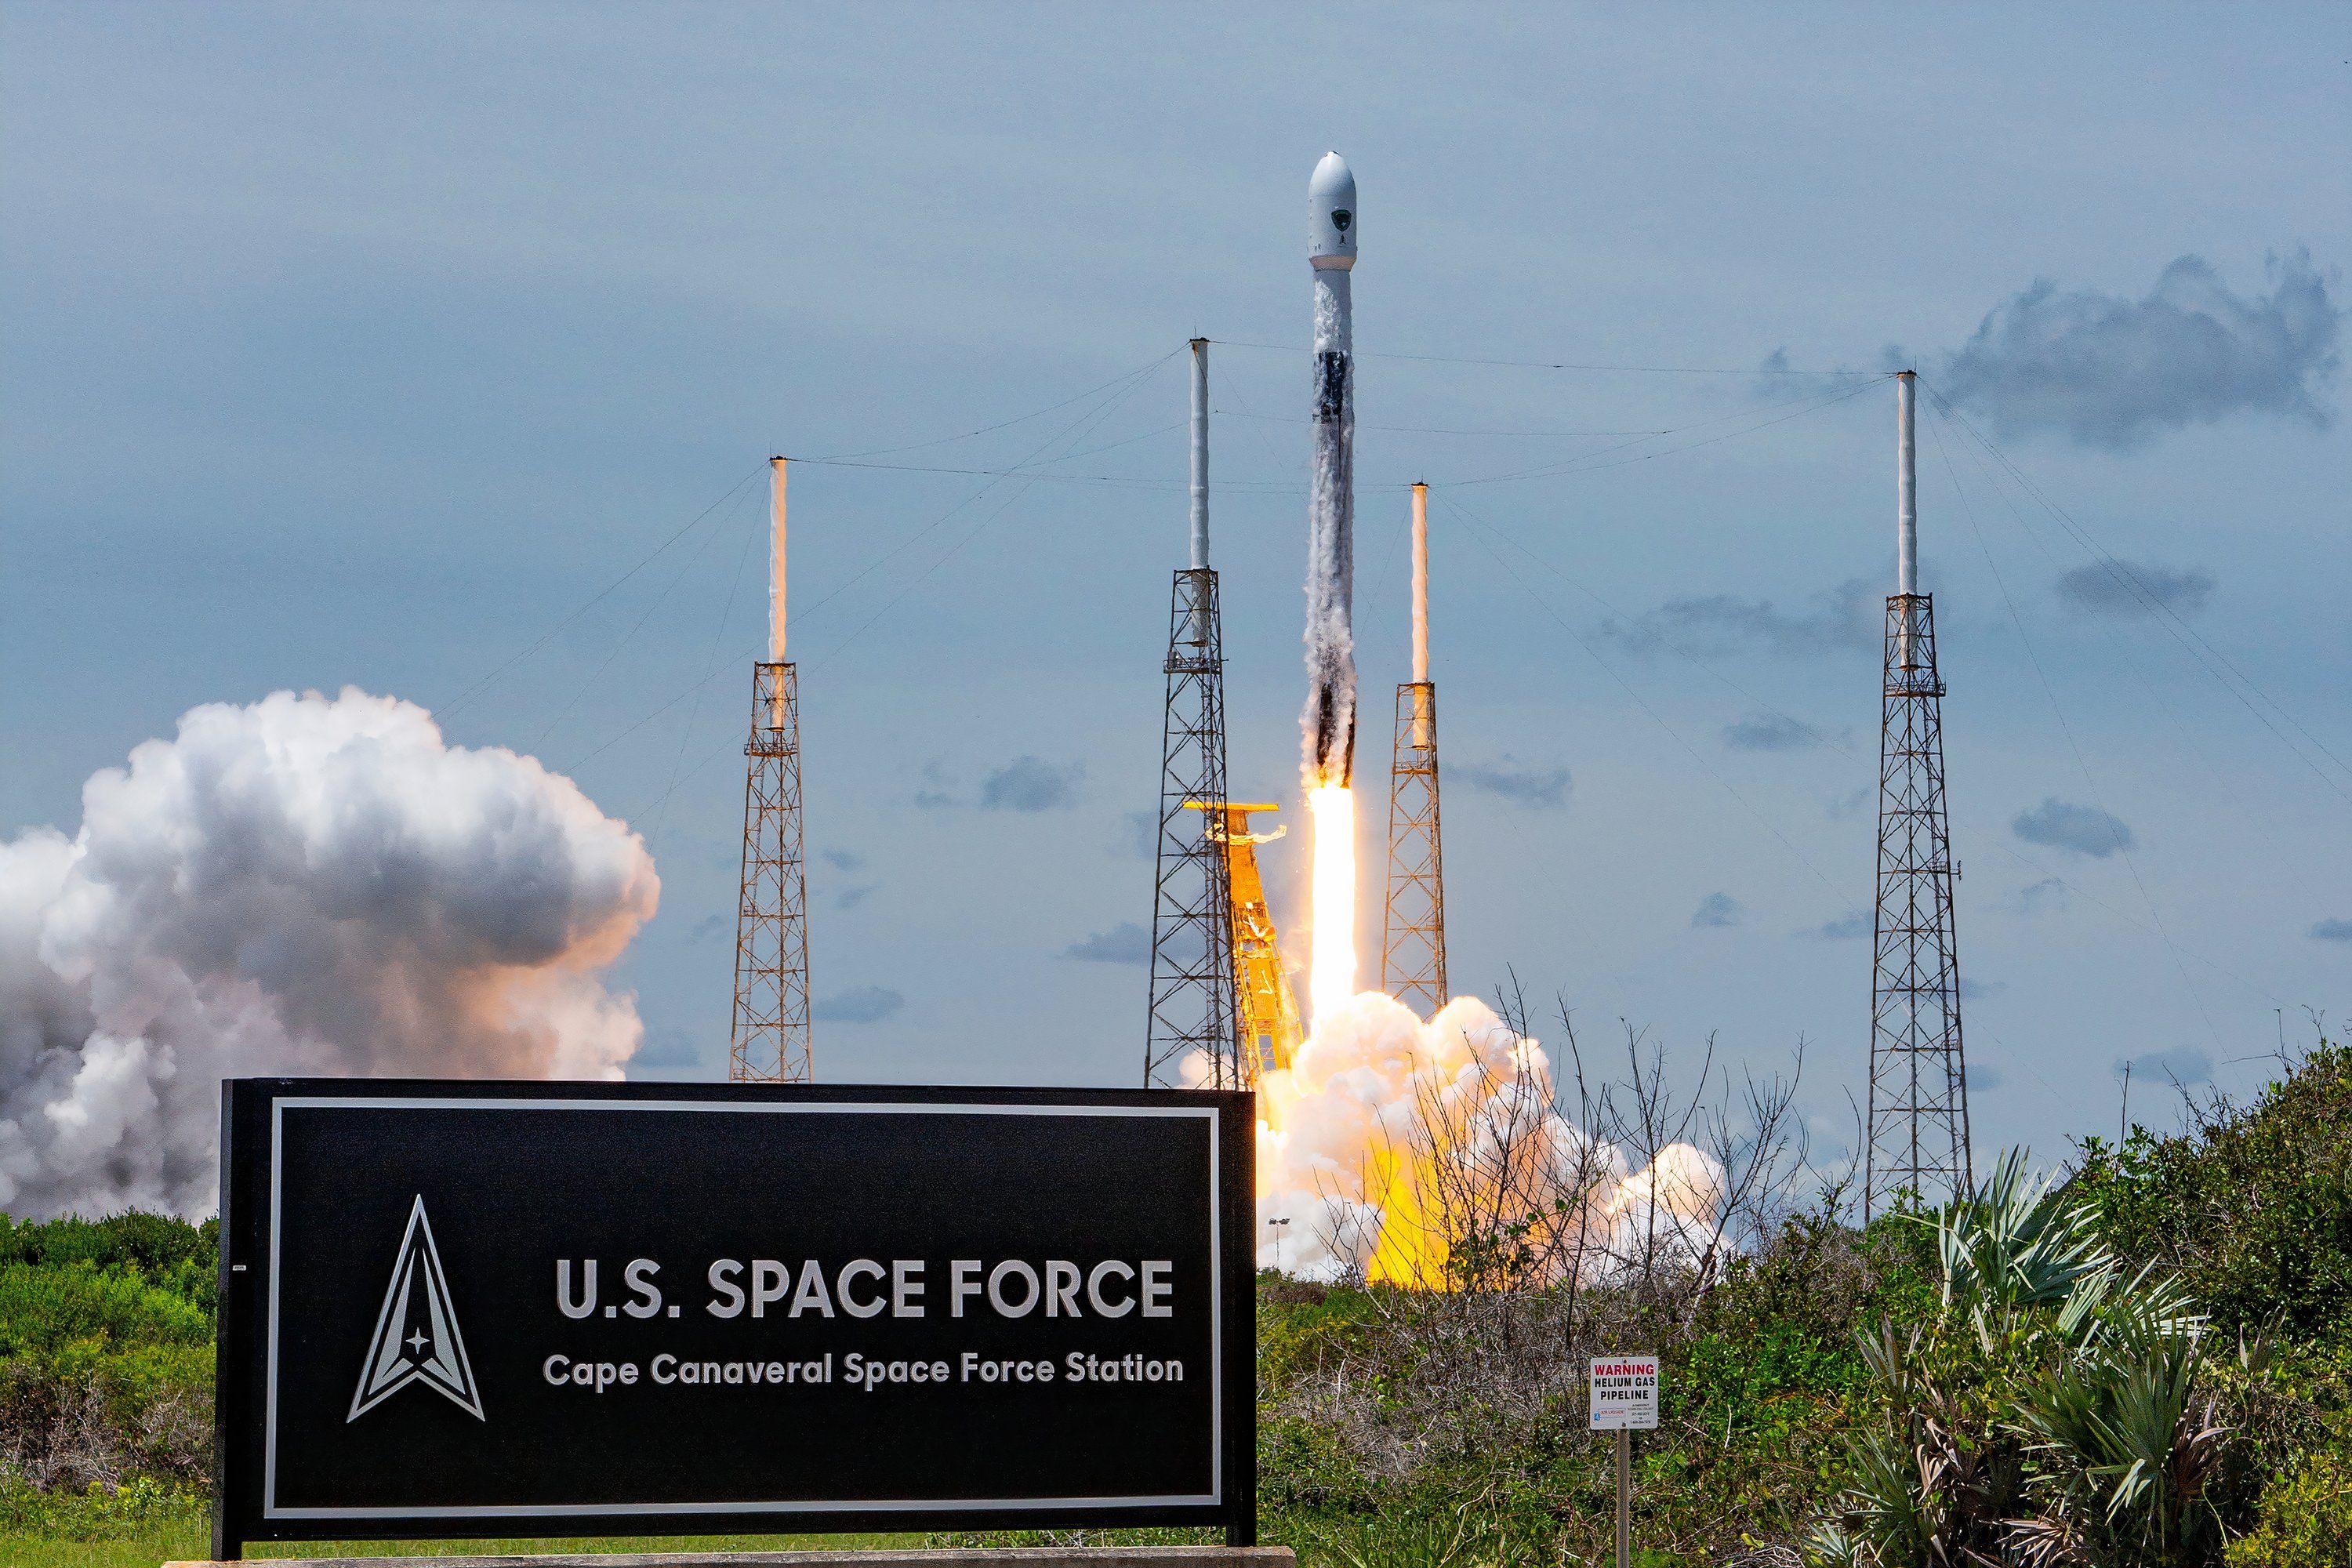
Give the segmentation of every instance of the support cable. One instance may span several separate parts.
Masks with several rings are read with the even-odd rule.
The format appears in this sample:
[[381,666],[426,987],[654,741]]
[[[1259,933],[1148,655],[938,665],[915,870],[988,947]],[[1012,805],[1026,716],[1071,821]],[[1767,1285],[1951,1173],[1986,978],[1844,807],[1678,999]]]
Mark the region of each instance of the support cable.
[[2165,629],[2282,742],[2351,805],[2352,794],[2284,735],[2244,693],[2251,690],[2298,732],[2317,752],[2351,777],[2352,767],[2314,735],[2286,710],[2136,577],[2082,525],[2039,488],[2015,464],[1943,397],[1930,388],[1929,395],[1940,411],[1955,421],[2008,473],[2018,486],[2039,503],[2108,576],[2143,605]]
[[[1668,651],[1730,689],[1757,710],[1794,725],[1823,745],[1848,755],[1856,755],[1853,747],[1748,690],[1716,667],[1669,643],[1663,644]],[[1549,558],[1538,554],[1490,522],[1486,526],[1519,555],[1553,574],[1610,615],[1629,624],[1635,619],[1566,573]],[[1447,504],[1469,515],[1469,509],[1448,495]]]
[[[1856,369],[1810,370],[1776,367],[1725,368],[1521,361],[1517,360],[1358,351],[1355,357],[1479,366],[1612,373],[1742,376],[1868,376],[1885,380],[1884,373]],[[1211,339],[1222,346],[1302,354],[1312,350],[1294,345]]]
[[1065,408],[1158,367],[1174,355],[1175,351],[1062,401],[1014,417],[957,435],[898,446],[792,459],[808,462],[840,462],[846,459],[883,456],[956,443],[1010,427]]
[[[1610,463],[1591,460],[1643,444],[1639,439],[1574,458],[1514,472],[1444,481],[1451,489],[1525,479],[1559,477],[1626,466],[1687,452],[1801,417],[1854,397],[1893,376],[1888,375],[1825,395],[1816,395],[1787,401],[1807,405],[1794,412],[1677,447],[1640,453]],[[1684,431],[1697,429],[1757,412],[1752,410],[1682,427]],[[1788,406],[1786,402],[1770,406]]]
[[747,530],[721,615],[714,624],[708,647],[703,679],[695,685],[688,715],[680,729],[677,747],[674,755],[669,775],[653,831],[646,839],[648,849],[658,840],[666,824],[669,802],[678,783],[678,773],[698,714],[701,697],[717,672],[719,648],[732,611],[753,543],[759,542],[760,531]]
[[[825,666],[961,551],[1027,492],[1026,480],[1038,476],[1014,472],[1008,475],[1024,481],[994,510],[982,518],[849,635],[802,667],[812,671]],[[1052,447],[1068,439],[1082,438],[1088,430],[1107,417],[1135,392],[1148,372],[1174,355],[1170,355],[1128,378],[1127,384],[1096,408],[1090,410],[1037,448],[1024,462],[1033,460]],[[676,777],[656,802],[650,803],[635,815],[658,807],[664,808],[674,793],[733,748],[730,746],[712,752],[680,777]],[[980,489],[882,559],[890,559],[947,521],[964,507],[995,487],[992,482]],[[681,691],[665,708],[685,700],[688,693]],[[650,720],[653,714],[631,726],[632,731]],[[820,606],[834,598],[841,590],[818,602]],[[810,611],[798,617],[803,625]],[[707,680],[689,689],[698,689]]]
[[562,631],[621,586],[734,497],[761,472],[757,467],[648,553],[551,626],[523,651],[491,670],[461,693],[458,698],[437,710],[437,716],[445,721],[500,676],[530,658]]
[[[1723,776],[1613,668],[1573,626],[1528,584],[1523,574],[1517,574],[1475,532],[1471,537],[1495,561],[1502,574],[1522,590],[1607,673],[1643,713],[1655,722],[1696,765],[1790,851],[1823,886],[1837,893],[1837,886],[1768,817]],[[1454,501],[1454,508],[1473,522],[1481,532],[1489,531],[1487,525]]]
[[[2099,810],[2112,822],[2121,823],[2107,807],[2080,745],[2065,716],[1967,497],[1959,483],[1937,425],[1928,426],[1963,510],[2015,629],[2084,783]],[[2128,847],[2118,835],[2114,847],[2124,860],[2179,976],[2217,1048],[2222,1048],[2221,1037],[2174,944]]]

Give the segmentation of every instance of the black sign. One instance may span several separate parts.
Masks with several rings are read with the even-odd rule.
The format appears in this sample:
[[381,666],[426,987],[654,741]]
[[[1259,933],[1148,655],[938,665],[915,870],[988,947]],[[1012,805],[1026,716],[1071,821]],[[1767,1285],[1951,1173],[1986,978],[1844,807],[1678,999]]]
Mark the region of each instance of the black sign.
[[1250,1096],[1237,1093],[260,1079],[226,1085],[215,1555],[258,1539],[538,1535],[1210,1523],[1246,1541],[1255,1511]]

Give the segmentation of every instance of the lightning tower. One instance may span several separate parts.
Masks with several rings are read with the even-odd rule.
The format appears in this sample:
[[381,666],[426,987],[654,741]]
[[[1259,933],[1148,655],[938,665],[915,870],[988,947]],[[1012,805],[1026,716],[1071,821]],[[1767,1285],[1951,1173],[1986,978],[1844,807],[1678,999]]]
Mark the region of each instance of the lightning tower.
[[1156,872],[1144,1086],[1181,1087],[1188,1058],[1199,1058],[1201,1085],[1218,1088],[1245,1088],[1255,1082],[1255,1057],[1243,1054],[1237,1036],[1228,836],[1221,634],[1217,574],[1209,565],[1207,340],[1192,339],[1190,566],[1173,574],[1158,826],[1155,842]]
[[1412,486],[1412,680],[1397,687],[1381,989],[1424,1018],[1433,1016],[1447,1000],[1447,987],[1435,694],[1429,669],[1427,516],[1426,484]]
[[1937,669],[1931,597],[1917,591],[1915,415],[1916,374],[1898,374],[1898,591],[1886,600],[1873,1004],[1864,1215],[1906,1189],[1931,1205],[1954,1194],[1972,1181],[1953,903],[1958,871],[1950,853],[1940,707],[1945,689]]
[[772,458],[770,658],[754,665],[754,697],[749,741],[735,980],[729,1077],[732,1081],[812,1082],[800,750],[795,667],[785,659],[787,459]]

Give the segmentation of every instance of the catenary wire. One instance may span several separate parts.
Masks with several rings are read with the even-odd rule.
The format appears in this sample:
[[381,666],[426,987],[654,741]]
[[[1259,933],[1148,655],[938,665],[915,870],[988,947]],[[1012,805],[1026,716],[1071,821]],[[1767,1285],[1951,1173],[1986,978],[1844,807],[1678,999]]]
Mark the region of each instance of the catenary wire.
[[1478,531],[1471,536],[1505,575],[1517,585],[1588,654],[1650,719],[1659,726],[1693,762],[1787,848],[1792,856],[1832,892],[1837,891],[1836,885],[1773,822],[1746,798],[1638,692],[1572,624],[1528,584],[1524,574],[1515,573],[1481,536],[1486,526],[1474,518],[1470,519]]
[[571,624],[637,574],[736,495],[761,470],[756,467],[656,547],[551,626],[527,648],[491,670],[448,704],[436,710],[445,721],[500,676],[530,658]]
[[[2122,824],[2108,807],[2032,640],[1950,460],[1936,421],[1928,426],[1962,508],[2018,637],[2094,803],[2110,823]],[[2217,1048],[2222,1048],[2220,1035],[2163,921],[2123,833],[2114,835],[2115,850],[2123,858],[2181,981]]]
[[[1645,365],[1568,362],[1547,362],[1357,350],[1352,357],[1477,366],[1612,373],[1739,376],[1789,375],[1793,376],[1879,376],[1883,373],[1855,369],[1816,370],[1777,367],[1731,368]],[[1211,339],[1220,346],[1291,353],[1308,353],[1312,349],[1298,345]]]
[[2151,594],[2083,526],[2030,479],[2015,464],[1944,398],[1927,387],[1929,396],[1938,409],[1965,430],[2007,473],[2071,535],[2090,559],[2149,610],[2152,616],[2283,744],[2352,804],[2352,795],[2276,728],[2245,693],[2251,690],[2297,731],[2314,748],[2350,776],[2352,768],[2302,725],[2290,711],[2265,692],[2157,595]]
[[1174,351],[1134,370],[1124,372],[1104,383],[1053,405],[1014,417],[956,435],[893,447],[825,455],[823,458],[810,458],[802,461],[838,460],[887,455],[950,444],[1010,427],[1065,408],[1120,384],[1133,376],[1150,372],[1179,351]]

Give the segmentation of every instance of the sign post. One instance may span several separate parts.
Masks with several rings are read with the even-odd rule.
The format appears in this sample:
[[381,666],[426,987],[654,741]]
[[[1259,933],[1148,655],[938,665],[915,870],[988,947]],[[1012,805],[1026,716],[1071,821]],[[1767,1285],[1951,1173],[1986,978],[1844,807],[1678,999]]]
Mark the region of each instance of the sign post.
[[215,1554],[234,1560],[247,1542],[338,1538],[1223,1525],[1233,1546],[1254,1542],[1252,1097],[1233,1092],[262,1079],[226,1085]]
[[1590,1364],[1589,1429],[1615,1433],[1616,1510],[1616,1562],[1619,1568],[1631,1568],[1632,1431],[1655,1429],[1659,1422],[1659,1358],[1653,1353],[1594,1357]]

